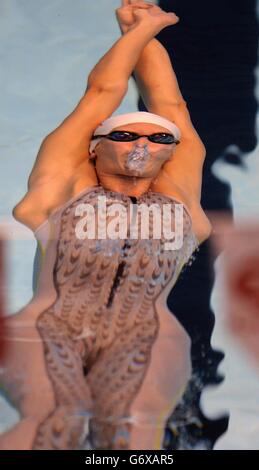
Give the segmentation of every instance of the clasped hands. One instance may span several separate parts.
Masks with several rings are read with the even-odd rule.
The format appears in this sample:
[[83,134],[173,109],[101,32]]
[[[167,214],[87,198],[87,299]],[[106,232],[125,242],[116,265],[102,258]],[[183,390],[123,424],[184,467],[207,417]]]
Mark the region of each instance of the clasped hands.
[[179,20],[175,13],[168,13],[164,11],[158,6],[152,3],[141,0],[122,0],[120,8],[116,9],[116,17],[120,27],[122,33],[124,34],[141,22],[147,24],[151,24],[158,28],[158,31],[168,26],[176,24]]

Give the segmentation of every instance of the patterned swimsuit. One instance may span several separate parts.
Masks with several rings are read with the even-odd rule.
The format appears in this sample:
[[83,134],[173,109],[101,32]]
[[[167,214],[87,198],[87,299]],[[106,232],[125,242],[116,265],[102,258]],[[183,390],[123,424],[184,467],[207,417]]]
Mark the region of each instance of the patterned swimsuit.
[[[33,444],[33,449],[70,449],[81,448],[104,449],[162,449],[164,423],[180,399],[190,375],[190,338],[166,305],[166,298],[176,281],[182,268],[190,259],[198,244],[192,229],[192,220],[187,210],[183,205],[183,247],[173,251],[164,249],[166,241],[162,233],[161,239],[128,238],[124,239],[79,239],[76,235],[76,228],[79,218],[76,214],[78,204],[89,204],[97,211],[98,196],[106,196],[107,207],[115,203],[122,204],[128,214],[131,205],[144,203],[148,206],[170,204],[173,221],[178,201],[161,193],[147,192],[137,199],[96,186],[85,189],[53,212],[49,218],[35,232],[39,248],[35,265],[35,290],[34,305],[37,305],[37,297],[44,299],[45,307],[40,309],[36,321],[36,326],[43,343],[46,372],[54,390],[55,406],[48,416],[38,427]],[[149,220],[151,226],[153,216],[150,211]]]

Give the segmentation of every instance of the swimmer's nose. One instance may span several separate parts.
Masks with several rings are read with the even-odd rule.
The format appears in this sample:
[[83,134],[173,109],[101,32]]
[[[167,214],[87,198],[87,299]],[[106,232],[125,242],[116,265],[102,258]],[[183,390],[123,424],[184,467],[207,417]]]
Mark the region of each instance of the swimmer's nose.
[[139,138],[135,141],[135,143],[136,145],[146,147],[148,146],[148,142],[149,142],[147,137],[141,137]]

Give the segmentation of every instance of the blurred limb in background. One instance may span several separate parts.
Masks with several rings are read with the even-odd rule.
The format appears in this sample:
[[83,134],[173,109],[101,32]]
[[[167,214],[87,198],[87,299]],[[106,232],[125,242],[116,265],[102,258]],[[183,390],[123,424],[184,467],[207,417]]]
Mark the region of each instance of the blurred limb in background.
[[259,260],[259,223],[255,221],[250,221],[245,223],[243,222],[234,228],[226,230],[221,236],[214,240],[214,244],[216,248],[224,249],[223,268],[223,272],[224,280],[223,284],[224,292],[224,305],[226,326],[230,332],[253,360],[257,368],[259,368]]

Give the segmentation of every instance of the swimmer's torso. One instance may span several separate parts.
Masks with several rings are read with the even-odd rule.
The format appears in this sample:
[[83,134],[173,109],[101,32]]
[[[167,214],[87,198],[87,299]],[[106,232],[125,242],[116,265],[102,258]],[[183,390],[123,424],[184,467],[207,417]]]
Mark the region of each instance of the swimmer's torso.
[[[24,318],[33,322],[43,345],[43,356],[40,349],[36,351],[40,381],[44,380],[44,369],[52,390],[44,417],[36,427],[32,445],[33,449],[78,449],[86,437],[85,420],[91,412],[89,445],[97,449],[139,449],[151,444],[140,437],[152,438],[152,448],[161,448],[164,420],[183,392],[190,374],[189,339],[185,331],[167,308],[163,293],[171,290],[184,264],[188,262],[197,245],[197,241],[192,231],[192,222],[187,210],[183,209],[183,245],[175,251],[165,250],[165,244],[173,240],[165,239],[163,233],[159,239],[152,239],[153,215],[149,211],[150,238],[98,239],[78,238],[78,207],[82,204],[89,204],[97,211],[100,196],[105,197],[107,209],[115,203],[125,207],[126,234],[130,228],[132,203],[151,205],[171,204],[173,232],[177,201],[159,193],[147,192],[133,202],[130,197],[97,186],[84,190],[53,213],[46,222],[41,225],[35,234],[39,241],[41,255],[35,265],[38,269],[37,284],[34,297],[25,309]],[[134,422],[140,423],[148,429],[144,434]],[[23,374],[30,374],[29,360]],[[106,220],[108,226],[112,216],[107,215]],[[159,430],[158,436],[153,433],[152,429]],[[137,218],[137,230],[141,221]],[[36,341],[35,348],[40,348]]]
[[[91,204],[97,216],[99,198],[105,196],[107,213],[112,205],[119,204],[125,208],[124,223],[127,227],[126,232],[129,236],[133,217],[136,223],[136,213],[132,210],[132,204],[145,204],[148,208],[155,203],[162,210],[163,204],[171,204],[171,229],[174,229],[175,219],[175,204],[179,203],[159,193],[149,192],[136,199],[119,193],[107,190],[99,185],[85,190],[62,208],[58,209],[49,220],[49,229],[45,236],[45,241],[51,236],[50,244],[56,244],[56,259],[52,268],[53,284],[56,294],[56,298],[53,304],[53,314],[63,320],[68,321],[74,337],[91,335],[86,341],[91,343],[91,356],[93,361],[101,346],[106,347],[121,332],[130,331],[135,325],[143,323],[147,326],[154,317],[154,303],[165,287],[170,283],[172,288],[182,266],[186,263],[197,246],[195,237],[191,230],[191,218],[184,207],[183,212],[183,247],[173,251],[165,249],[166,244],[173,240],[165,239],[162,232],[160,239],[152,239],[154,227],[152,210],[149,214],[149,239],[141,239],[141,218],[137,218],[137,238],[111,239],[78,239],[78,225],[80,218],[76,213],[76,208],[83,204]],[[38,289],[48,271],[46,266],[38,280]],[[114,217],[106,215],[106,227],[108,227]],[[48,248],[45,242],[45,252],[44,257],[46,261]],[[39,230],[47,230],[44,223]],[[91,338],[93,331],[95,335],[94,343]],[[44,265],[43,258],[40,265]]]

